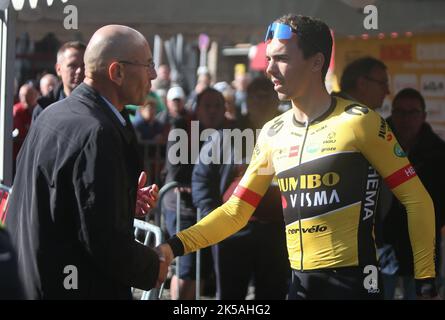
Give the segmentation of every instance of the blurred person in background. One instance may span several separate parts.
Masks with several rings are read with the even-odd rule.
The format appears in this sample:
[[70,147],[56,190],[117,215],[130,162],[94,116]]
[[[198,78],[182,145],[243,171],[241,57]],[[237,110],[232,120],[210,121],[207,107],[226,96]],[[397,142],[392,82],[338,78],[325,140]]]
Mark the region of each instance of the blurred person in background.
[[169,131],[173,128],[188,128],[192,117],[191,113],[185,108],[186,97],[183,89],[178,86],[174,86],[169,89],[167,93],[166,100],[167,109],[160,112],[156,115],[157,120],[162,124],[163,130],[164,139],[166,142],[168,135]]
[[340,84],[341,92],[336,94],[343,98],[359,102],[374,110],[381,108],[385,97],[390,93],[387,69],[386,65],[381,61],[372,57],[363,57],[352,62],[346,66],[342,74]]
[[[445,174],[442,167],[445,162],[445,143],[432,129],[426,121],[426,106],[424,98],[417,89],[407,88],[397,93],[392,103],[392,114],[387,120],[408,158],[413,165],[417,174],[433,200],[435,211],[435,255],[436,281],[439,288],[442,284],[440,276],[441,254],[441,232],[445,224],[445,203],[442,183],[445,179]],[[395,266],[392,273],[383,273],[385,299],[394,299],[396,286],[400,277],[402,281],[402,298],[410,300],[416,299],[413,256],[408,230],[408,222],[406,210],[398,199],[394,197],[389,211],[382,221],[383,235],[383,244],[391,245],[395,253],[393,264]]]
[[[166,224],[168,233],[170,236],[176,233],[177,223],[177,214],[176,210],[177,192],[181,192],[180,213],[180,230],[187,228],[196,223],[197,217],[196,209],[193,204],[191,187],[192,183],[192,174],[195,162],[192,152],[188,152],[186,161],[177,163],[172,158],[173,149],[178,142],[175,140],[169,140],[167,146],[167,162],[166,166],[167,172],[166,183],[174,181],[179,182],[179,187],[166,193],[163,200],[163,205]],[[225,113],[224,98],[220,92],[212,88],[208,87],[201,92],[197,97],[197,105],[193,119],[197,120],[199,125],[199,133],[206,129],[218,129],[223,127],[225,122],[224,111]],[[173,275],[171,282],[171,291],[172,299],[193,299],[195,294],[196,282],[196,254],[194,253],[179,258],[180,265],[179,276]],[[181,129],[188,133],[188,140],[185,146],[189,146],[193,143],[199,143],[200,147],[204,141],[192,141],[190,121],[186,122],[181,122],[176,121],[170,130]],[[210,249],[202,250],[202,274],[204,279],[208,278],[211,269],[211,258]],[[168,98],[171,102],[169,95],[173,93],[169,92]],[[179,296],[176,294],[179,288]],[[170,98],[175,98],[172,94]]]
[[235,66],[234,79],[231,84],[235,89],[235,102],[236,106],[241,114],[243,115],[247,114],[247,107],[246,102],[247,92],[246,92],[248,84],[250,83],[251,79],[249,75],[246,71],[246,68],[244,64],[238,64]]
[[157,69],[157,77],[153,82],[153,90],[161,90],[159,89],[168,90],[171,86],[171,73],[170,68],[169,66],[165,64],[161,64]]
[[78,41],[71,41],[62,45],[57,54],[57,62],[55,66],[56,72],[58,76],[61,80],[61,84],[51,91],[46,95],[41,97],[38,101],[38,105],[34,109],[32,119],[34,121],[46,107],[69,96],[74,89],[83,81],[85,76],[84,56],[86,45]]
[[53,74],[47,73],[41,77],[39,84],[40,86],[40,92],[42,96],[46,96],[52,91],[59,85],[59,81],[57,77]]
[[210,73],[207,67],[203,66],[202,66],[198,68],[197,73],[197,81],[195,87],[189,95],[186,103],[186,107],[189,111],[193,111],[194,112],[196,107],[197,101],[197,95],[198,95],[205,89],[211,86],[212,80],[211,74]]
[[221,92],[225,100],[225,106],[226,110],[225,115],[227,122],[231,124],[229,127],[236,127],[238,124],[238,120],[240,120],[241,114],[237,108],[235,102],[235,90],[231,85],[224,81],[225,82],[218,82],[212,87]]
[[20,87],[19,94],[19,102],[13,106],[13,126],[14,130],[13,151],[13,158],[15,163],[17,156],[22,145],[28,133],[31,124],[33,111],[36,106],[39,97],[39,93],[37,89],[30,83],[26,83]]
[[163,129],[162,125],[156,117],[156,105],[157,101],[152,97],[148,96],[145,104],[140,106],[132,122],[138,136],[141,141],[146,141],[160,143],[164,143],[167,141],[162,137]]

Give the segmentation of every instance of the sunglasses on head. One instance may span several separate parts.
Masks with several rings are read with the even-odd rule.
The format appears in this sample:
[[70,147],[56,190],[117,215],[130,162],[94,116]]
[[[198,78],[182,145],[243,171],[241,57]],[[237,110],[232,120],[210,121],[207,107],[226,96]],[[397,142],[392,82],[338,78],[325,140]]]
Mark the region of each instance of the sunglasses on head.
[[[267,30],[265,38],[266,43],[270,42],[272,39],[287,40],[292,38],[293,34],[296,34],[299,38],[303,38],[301,30],[297,30],[289,25],[283,23],[275,22],[270,24]],[[305,42],[314,48],[316,52],[324,52],[319,48],[321,47],[313,42],[308,40],[305,36]]]
[[290,26],[286,24],[275,22],[271,24],[270,24],[268,28],[266,33],[265,40],[263,41],[267,42],[273,39],[286,40],[291,38],[293,33],[297,34],[297,31]]

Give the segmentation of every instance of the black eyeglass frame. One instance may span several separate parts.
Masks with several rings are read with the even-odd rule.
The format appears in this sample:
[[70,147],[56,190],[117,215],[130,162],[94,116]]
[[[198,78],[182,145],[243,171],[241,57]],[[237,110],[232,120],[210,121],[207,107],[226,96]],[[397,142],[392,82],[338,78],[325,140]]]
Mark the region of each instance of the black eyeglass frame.
[[125,60],[120,60],[116,62],[130,65],[141,66],[155,69],[155,64],[152,60],[149,64],[138,63]]

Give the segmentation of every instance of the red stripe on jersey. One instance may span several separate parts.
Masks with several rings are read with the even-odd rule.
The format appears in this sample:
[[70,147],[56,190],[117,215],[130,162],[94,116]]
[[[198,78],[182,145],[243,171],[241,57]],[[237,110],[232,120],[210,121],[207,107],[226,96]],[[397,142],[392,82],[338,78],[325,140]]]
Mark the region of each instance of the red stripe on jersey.
[[398,170],[386,178],[385,181],[389,188],[393,189],[417,175],[414,169],[411,164],[408,165]]
[[258,194],[257,193],[250,190],[239,185],[236,188],[233,195],[237,196],[240,199],[255,207],[257,207],[262,197]]

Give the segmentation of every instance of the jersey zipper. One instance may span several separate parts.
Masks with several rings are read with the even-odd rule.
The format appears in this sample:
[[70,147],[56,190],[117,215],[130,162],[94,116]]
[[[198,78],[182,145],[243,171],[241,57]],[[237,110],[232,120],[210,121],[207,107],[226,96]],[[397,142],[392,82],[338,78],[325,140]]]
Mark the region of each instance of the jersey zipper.
[[[300,271],[303,271],[303,243],[301,219],[301,192],[300,194],[300,204],[298,212],[299,230],[300,230],[299,234],[300,238],[300,248],[301,254]],[[300,166],[301,165],[302,157],[307,136],[309,128],[309,123],[307,120],[305,123],[305,132],[302,145],[301,145],[299,161],[298,166]]]

